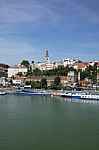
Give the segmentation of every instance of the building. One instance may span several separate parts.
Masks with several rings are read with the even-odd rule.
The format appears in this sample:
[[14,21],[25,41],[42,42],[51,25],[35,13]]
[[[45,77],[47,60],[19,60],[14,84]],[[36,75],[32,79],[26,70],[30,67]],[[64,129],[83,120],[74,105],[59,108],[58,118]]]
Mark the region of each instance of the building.
[[[47,49],[45,57],[45,62],[39,62],[35,64],[35,67],[34,66],[34,64],[32,64],[32,68],[33,68],[37,68],[41,70],[41,71],[50,70],[54,69],[55,66],[54,63],[50,63],[49,58],[49,54]],[[34,69],[32,69],[32,70],[33,70]]]
[[41,82],[42,77],[43,78],[46,78],[47,84],[47,86],[49,86],[54,82],[55,78],[55,76],[49,76],[45,77],[39,76],[34,76],[30,78],[28,78],[25,80],[29,82],[32,81],[37,81]]
[[54,64],[54,69],[60,67],[58,66],[63,66],[62,62],[54,62],[53,66]]
[[32,63],[31,62],[30,66],[32,72],[35,68],[35,64],[33,60]]
[[85,71],[86,67],[87,69],[87,64],[83,63],[75,63],[74,65],[74,69],[78,70]]
[[80,82],[80,86],[84,87],[88,87],[92,86],[92,81],[90,80],[81,80]]
[[67,65],[73,65],[75,62],[76,61],[68,58],[62,60],[62,64],[65,68]]
[[79,84],[80,82],[80,72],[76,71],[70,71],[68,74],[68,85],[71,86],[75,86]]
[[0,87],[5,86],[6,86],[7,82],[5,78],[6,77],[1,77],[0,80]]
[[99,61],[97,64],[97,70],[99,70]]
[[24,66],[12,66],[8,68],[8,77],[15,77],[19,74],[26,75],[26,74],[28,70],[28,68]]
[[48,50],[46,50],[45,61],[46,64],[51,62],[49,60],[49,55]]
[[60,76],[60,80],[62,85],[65,86],[69,85],[68,84],[68,77],[66,76]]
[[16,77],[16,78],[12,80],[12,83],[15,85],[25,85],[26,79],[28,78],[24,77]]
[[93,66],[98,62],[94,61],[91,61],[93,62],[89,62],[88,65],[89,66]]
[[99,73],[97,73],[97,82],[99,85]]
[[97,82],[99,85],[99,61],[97,64]]
[[7,68],[0,66],[0,72],[5,72],[5,73],[9,70]]

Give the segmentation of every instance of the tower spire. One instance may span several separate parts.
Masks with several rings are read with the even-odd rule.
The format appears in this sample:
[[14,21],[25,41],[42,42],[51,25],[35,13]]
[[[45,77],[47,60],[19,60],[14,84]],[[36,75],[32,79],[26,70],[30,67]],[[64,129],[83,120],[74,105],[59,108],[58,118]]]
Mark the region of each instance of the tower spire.
[[47,63],[49,63],[49,55],[48,50],[46,50],[45,61]]

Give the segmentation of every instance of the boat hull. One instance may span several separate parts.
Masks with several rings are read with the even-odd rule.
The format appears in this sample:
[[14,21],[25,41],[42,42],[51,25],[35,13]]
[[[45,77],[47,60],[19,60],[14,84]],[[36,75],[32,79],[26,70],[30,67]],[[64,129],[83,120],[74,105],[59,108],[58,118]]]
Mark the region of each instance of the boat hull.
[[0,92],[0,95],[5,95],[7,93],[3,92]]
[[61,93],[60,95],[63,97],[67,97],[71,98],[80,99],[93,100],[99,100],[99,92],[97,95],[94,91],[94,93],[88,92],[67,92],[69,93],[65,92],[67,93]]
[[13,94],[22,95],[43,95],[41,96],[46,95],[50,95],[52,94],[45,91],[34,91],[30,90],[32,91],[27,90],[29,91],[25,90],[15,90],[17,91]]

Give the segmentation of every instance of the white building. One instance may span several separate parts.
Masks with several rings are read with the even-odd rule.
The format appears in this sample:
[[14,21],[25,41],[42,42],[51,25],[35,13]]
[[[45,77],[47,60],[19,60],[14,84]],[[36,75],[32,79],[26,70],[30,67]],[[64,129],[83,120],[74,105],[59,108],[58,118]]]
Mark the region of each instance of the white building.
[[97,64],[97,70],[99,70],[99,61]]
[[54,69],[54,64],[52,63],[47,63],[46,66],[46,70],[50,70]]
[[68,58],[65,59],[64,60],[63,58],[62,63],[65,68],[67,65],[73,65],[75,62],[76,61]]
[[30,65],[32,72],[35,68],[35,64],[33,60],[32,63]]
[[46,52],[45,58],[45,62],[39,62],[35,64],[35,68],[37,68],[41,70],[41,71],[50,70],[54,69],[55,66],[54,63],[50,63],[48,49]]
[[83,63],[75,63],[73,67],[74,69],[78,70],[85,71],[86,67],[87,69],[87,64]]
[[76,72],[78,71],[74,72],[76,71],[72,71],[68,72],[68,79],[69,85],[77,85],[75,84],[80,83],[80,72]]
[[55,62],[54,65],[54,69],[59,67],[60,66],[64,65],[61,63],[63,62]]
[[28,69],[27,67],[23,66],[12,66],[8,68],[8,77],[12,77],[13,75],[15,77],[18,73],[22,73],[22,75],[25,75],[27,73]]
[[35,63],[35,68],[37,68],[41,70],[41,71],[54,69],[54,64],[52,63],[46,63],[48,64],[44,63],[37,63],[36,65]]
[[7,83],[5,79],[5,77],[1,77],[0,80],[0,84],[1,86],[5,86]]
[[45,61],[46,65],[48,63],[50,63],[48,50],[46,50]]
[[12,80],[12,83],[15,85],[25,85],[26,79],[28,78],[24,77],[16,77],[16,78]]

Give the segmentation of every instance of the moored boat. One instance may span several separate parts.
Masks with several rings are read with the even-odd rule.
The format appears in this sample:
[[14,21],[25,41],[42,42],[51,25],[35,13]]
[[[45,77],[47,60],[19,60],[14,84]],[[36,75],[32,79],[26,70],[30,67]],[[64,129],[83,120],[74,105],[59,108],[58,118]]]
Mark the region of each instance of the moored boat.
[[51,93],[47,91],[43,90],[33,90],[32,91],[31,86],[25,86],[21,88],[17,88],[15,94],[19,94],[28,95],[43,95],[41,96],[46,95],[51,95]]
[[96,93],[92,92],[94,93],[86,92],[88,93],[81,94],[80,99],[84,99],[95,100],[99,100],[99,93]]
[[0,91],[0,95],[5,95],[6,93],[4,91]]
[[76,98],[80,98],[81,94],[81,92],[73,91],[65,91],[67,92],[63,92],[59,95],[63,97]]
[[83,91],[79,92],[80,91],[69,91],[67,92],[68,91],[60,93],[60,96],[65,97],[73,98],[84,99],[95,100],[99,100],[99,91],[98,93],[96,92],[92,92],[86,91],[88,92]]

